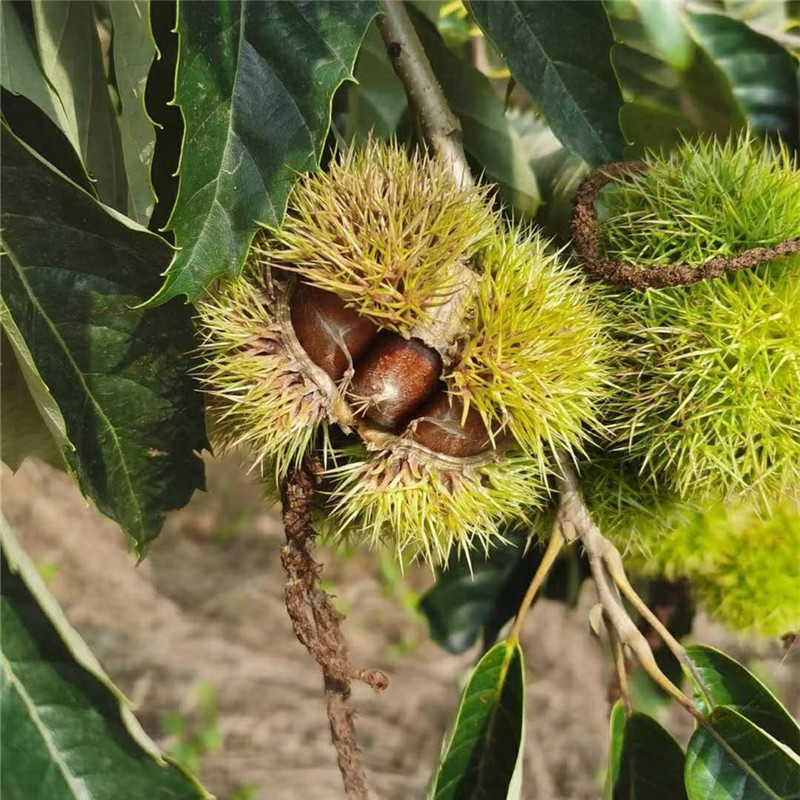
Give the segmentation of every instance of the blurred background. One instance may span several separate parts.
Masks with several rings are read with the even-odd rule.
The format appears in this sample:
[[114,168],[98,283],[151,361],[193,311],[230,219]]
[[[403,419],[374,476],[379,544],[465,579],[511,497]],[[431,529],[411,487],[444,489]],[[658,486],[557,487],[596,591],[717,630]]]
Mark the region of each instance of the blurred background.
[[[2,467],[3,513],[67,614],[117,684],[137,706],[137,716],[157,742],[199,774],[205,786],[221,800],[338,800],[343,793],[328,728],[320,669],[294,637],[283,603],[284,576],[278,555],[284,537],[276,509],[267,508],[256,485],[235,460],[208,460],[209,493],[197,493],[187,508],[173,514],[145,561],[137,565],[118,528],[86,502],[69,476],[38,461],[28,460],[15,475]],[[391,681],[382,697],[359,685],[354,686],[358,733],[370,782],[378,800],[422,798],[447,725],[457,708],[459,689],[480,647],[452,657],[431,641],[417,601],[434,580],[427,567],[414,568],[402,575],[390,557],[364,551],[333,560],[325,547],[316,556],[325,563],[323,583],[347,617],[343,627],[356,665],[384,669]],[[590,581],[585,583],[575,608],[545,599],[538,602],[527,619],[522,640],[528,671],[525,797],[537,800],[596,800],[602,793],[612,668],[589,626],[588,613],[595,601]],[[742,639],[698,616],[692,638],[719,647],[748,666],[776,692],[795,716],[800,716],[800,646],[786,650],[780,642]],[[692,723],[684,713],[667,706],[660,720],[685,743]]]

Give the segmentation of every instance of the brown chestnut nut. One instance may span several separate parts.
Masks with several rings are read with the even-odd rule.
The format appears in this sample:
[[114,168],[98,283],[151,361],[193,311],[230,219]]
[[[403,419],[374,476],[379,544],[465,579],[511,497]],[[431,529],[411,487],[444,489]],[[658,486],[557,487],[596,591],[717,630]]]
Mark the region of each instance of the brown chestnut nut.
[[293,294],[290,316],[297,339],[313,363],[322,369],[335,381],[341,380],[350,364],[355,362],[363,353],[378,331],[377,325],[366,317],[360,315],[353,309],[347,307],[341,299],[334,294],[299,282]]
[[416,418],[408,425],[414,441],[435,452],[454,457],[466,457],[473,456],[492,448],[491,438],[479,412],[471,405],[462,426],[463,404],[460,399],[447,393],[446,389],[442,389],[417,411]]
[[365,417],[376,424],[393,431],[415,411],[437,388],[442,368],[442,362],[438,353],[418,339],[407,340],[397,334],[382,330],[372,343],[368,351],[357,365],[354,378],[348,390],[348,395],[355,408]]

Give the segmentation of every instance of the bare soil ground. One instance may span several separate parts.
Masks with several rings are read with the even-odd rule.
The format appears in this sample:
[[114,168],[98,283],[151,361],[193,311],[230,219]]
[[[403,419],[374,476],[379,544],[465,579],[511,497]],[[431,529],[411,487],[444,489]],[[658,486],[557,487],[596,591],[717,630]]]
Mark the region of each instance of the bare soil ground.
[[[232,462],[209,463],[209,494],[198,493],[188,508],[173,514],[148,557],[137,567],[118,528],[85,502],[68,476],[29,460],[14,477],[3,467],[3,512],[23,545],[49,577],[50,587],[117,684],[136,702],[144,727],[166,747],[176,743],[164,730],[165,715],[178,711],[192,730],[209,726],[198,718],[198,686],[210,685],[217,707],[221,747],[200,758],[200,775],[206,787],[220,798],[257,798],[261,800],[339,800],[343,795],[327,725],[319,669],[295,639],[283,603],[283,576],[278,554],[283,535],[276,512],[265,508],[258,490]],[[347,616],[345,631],[355,663],[386,670],[391,687],[380,698],[362,687],[355,688],[358,733],[370,782],[377,800],[411,800],[422,797],[472,656],[452,657],[427,640],[425,625],[401,600],[404,590],[423,591],[432,581],[427,570],[413,571],[402,585],[382,579],[375,555],[364,553],[335,561],[323,550],[324,577]],[[526,655],[528,687],[525,797],[534,800],[595,800],[601,795],[602,767],[606,753],[608,664],[590,632],[586,617],[594,599],[588,589],[576,610],[543,600],[534,607],[522,641]],[[800,658],[796,649],[785,657],[777,643],[744,642],[703,621],[697,637],[750,660],[796,714],[800,713]],[[677,711],[665,721],[683,739],[690,727]]]

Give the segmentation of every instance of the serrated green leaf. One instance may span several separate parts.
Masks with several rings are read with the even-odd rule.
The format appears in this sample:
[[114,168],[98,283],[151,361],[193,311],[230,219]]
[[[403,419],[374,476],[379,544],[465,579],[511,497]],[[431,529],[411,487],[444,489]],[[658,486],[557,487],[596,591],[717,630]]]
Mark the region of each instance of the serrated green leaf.
[[687,800],[683,780],[684,755],[680,746],[670,734],[652,717],[636,712],[627,717],[621,701],[615,704],[611,715],[610,732],[609,766],[603,800]]
[[742,665],[723,653],[711,647],[702,645],[686,646],[686,656],[702,683],[703,694],[697,698],[703,711],[710,711],[706,704],[706,696],[713,707],[726,706],[733,708],[759,727],[800,755],[800,726],[767,687]]
[[571,150],[593,166],[621,159],[624,142],[616,120],[623,99],[610,62],[609,52],[613,44],[611,29],[602,4],[595,2],[573,2],[561,0],[534,3],[515,0],[471,0],[467,6],[484,32],[502,55],[516,81],[523,86],[542,111],[556,136]]
[[146,226],[154,207],[155,195],[150,180],[150,170],[155,148],[155,129],[145,110],[145,90],[150,67],[156,55],[156,47],[150,27],[149,14],[149,0],[126,0],[126,2],[109,2],[108,7],[113,27],[113,43],[114,75],[121,105],[121,110],[118,119],[128,187],[127,212],[132,219]]
[[272,227],[281,223],[291,186],[299,173],[315,169],[330,122],[331,99],[336,88],[351,76],[356,54],[367,27],[378,8],[374,0],[342,3],[325,0],[293,0],[285,2],[242,1],[238,2],[180,3],[178,18],[180,45],[175,101],[180,106],[186,126],[180,167],[180,189],[169,227],[174,230],[178,249],[166,274],[165,284],[151,302],[160,303],[183,293],[193,299],[218,275],[236,276],[240,272],[258,222]]
[[57,95],[64,112],[64,131],[97,183],[97,192],[102,201],[124,213],[127,209],[127,182],[122,155],[120,132],[110,98],[102,61],[102,55],[92,3],[70,0],[51,2],[47,0],[32,0],[33,15],[40,63],[47,80]]
[[743,110],[751,127],[759,133],[778,133],[788,142],[799,145],[800,105],[800,94],[794,61],[787,51],[771,38],[755,31],[744,22],[718,14],[701,14],[689,17],[689,27],[698,42],[728,79],[733,95]]
[[487,176],[499,184],[501,194],[507,203],[521,214],[533,216],[541,204],[539,188],[520,137],[505,115],[503,102],[495,92],[488,78],[470,64],[450,51],[432,23],[416,10],[412,10],[411,16],[420,39],[449,105],[461,122],[464,147],[468,155],[475,159]]
[[797,800],[800,796],[800,757],[733,709],[720,705],[707,719],[709,728],[700,725],[692,736],[687,747],[684,778],[689,800]]
[[163,240],[104,208],[85,192],[63,178],[2,127],[3,168],[2,173],[3,301],[30,352],[34,366],[59,408],[74,451],[65,454],[83,492],[94,500],[100,510],[122,525],[140,551],[159,531],[165,511],[185,504],[196,489],[203,487],[203,467],[197,453],[205,444],[202,398],[189,374],[196,345],[189,307],[180,304],[149,311],[134,307],[154,291],[160,269],[170,256]]
[[435,773],[428,795],[430,800],[513,800],[520,796],[522,756],[524,748],[524,671],[522,653],[517,642],[501,642],[488,651],[474,669],[464,690],[455,725],[443,758]]
[[4,520],[0,518],[0,697],[2,732],[0,751],[3,767],[0,777],[0,792],[5,800],[199,800],[210,796],[178,767],[166,761],[135,720],[127,700],[112,683],[58,607],[34,567],[14,539]]

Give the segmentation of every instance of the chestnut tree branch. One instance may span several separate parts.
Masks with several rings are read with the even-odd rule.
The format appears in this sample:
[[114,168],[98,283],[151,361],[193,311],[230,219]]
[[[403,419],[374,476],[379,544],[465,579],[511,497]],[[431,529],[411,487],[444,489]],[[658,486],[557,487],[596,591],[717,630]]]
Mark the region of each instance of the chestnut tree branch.
[[[658,665],[648,642],[629,615],[622,602],[618,580],[626,587],[626,596],[630,596],[627,590],[643,605],[625,576],[621,556],[613,543],[604,536],[593,521],[580,493],[577,475],[565,456],[559,455],[557,459],[558,472],[556,477],[559,494],[557,517],[561,524],[562,533],[567,540],[580,539],[588,558],[591,572],[606,621],[613,629],[620,642],[630,650],[650,677],[688,712],[698,720],[704,720],[703,716],[688,697],[665,675]],[[670,634],[673,645],[672,651],[684,666],[688,664],[683,648]]]
[[420,121],[425,138],[435,153],[452,171],[457,185],[463,187],[472,186],[474,182],[463,150],[460,121],[449,107],[403,2],[396,0],[384,0],[381,5],[382,16],[378,18],[378,25],[394,68],[403,84]]
[[[456,186],[466,188],[473,186],[474,182],[463,148],[460,122],[450,108],[430,64],[404,3],[399,0],[383,0],[378,25],[394,69],[403,84],[420,123],[425,139],[441,163],[452,173]],[[476,277],[465,261],[455,260],[448,276],[442,276],[444,282],[450,287],[446,299],[428,310],[426,325],[417,325],[410,334],[437,351],[447,366],[453,360],[463,325],[463,309],[477,288]]]

